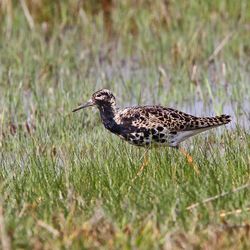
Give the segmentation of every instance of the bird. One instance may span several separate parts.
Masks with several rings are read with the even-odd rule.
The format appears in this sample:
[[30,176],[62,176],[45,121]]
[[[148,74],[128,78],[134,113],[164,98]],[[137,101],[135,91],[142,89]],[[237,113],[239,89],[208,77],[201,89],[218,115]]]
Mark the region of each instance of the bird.
[[[180,143],[189,138],[200,133],[226,124],[231,121],[231,116],[223,114],[223,115],[211,117],[197,117],[175,109],[166,107],[159,105],[131,106],[132,107],[119,108],[116,103],[116,99],[113,93],[107,89],[102,89],[93,93],[89,101],[72,110],[74,112],[93,106],[97,107],[100,113],[101,120],[105,128],[125,141],[133,145],[149,149],[153,147],[162,147],[167,146],[179,149]],[[192,158],[182,148],[181,151],[188,159],[191,164]]]

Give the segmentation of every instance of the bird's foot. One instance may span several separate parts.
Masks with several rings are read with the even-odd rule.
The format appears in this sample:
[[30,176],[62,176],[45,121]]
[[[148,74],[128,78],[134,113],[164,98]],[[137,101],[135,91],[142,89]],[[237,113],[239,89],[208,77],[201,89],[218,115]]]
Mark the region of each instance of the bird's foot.
[[197,175],[201,174],[200,173],[198,166],[194,163],[192,156],[187,153],[183,148],[179,148],[179,150],[186,158],[189,164],[194,170]]

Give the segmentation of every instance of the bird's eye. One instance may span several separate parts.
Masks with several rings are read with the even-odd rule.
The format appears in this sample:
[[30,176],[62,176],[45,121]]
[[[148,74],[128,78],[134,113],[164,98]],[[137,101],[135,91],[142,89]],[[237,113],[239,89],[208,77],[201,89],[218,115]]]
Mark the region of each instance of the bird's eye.
[[101,97],[101,94],[97,94],[96,97]]

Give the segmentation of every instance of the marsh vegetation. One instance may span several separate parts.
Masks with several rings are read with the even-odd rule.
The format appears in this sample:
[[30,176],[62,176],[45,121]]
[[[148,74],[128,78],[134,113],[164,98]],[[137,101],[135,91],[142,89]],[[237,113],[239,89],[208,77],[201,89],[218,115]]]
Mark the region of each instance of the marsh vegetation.
[[[7,249],[84,249],[246,249],[250,247],[249,236],[250,182],[250,140],[249,131],[250,109],[250,4],[248,0],[232,1],[131,1],[64,1],[28,0],[12,1],[2,0],[0,4],[0,165],[0,235],[2,245]],[[200,168],[200,176],[196,175],[183,156],[171,148],[150,150],[148,163],[141,176],[132,182],[141,164],[141,157],[144,151],[121,141],[107,132],[101,125],[98,112],[94,109],[75,114],[71,112],[78,104],[88,100],[94,91],[103,87],[111,89],[116,95],[120,106],[127,106],[137,104],[160,104],[178,109],[197,115],[211,115],[227,113],[233,117],[231,125],[198,136],[187,141],[184,145]]]

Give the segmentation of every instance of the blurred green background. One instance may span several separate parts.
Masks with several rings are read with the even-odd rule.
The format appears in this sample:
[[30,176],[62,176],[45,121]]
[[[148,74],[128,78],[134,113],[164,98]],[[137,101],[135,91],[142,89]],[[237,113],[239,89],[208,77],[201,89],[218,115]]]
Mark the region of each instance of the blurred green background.
[[[0,233],[2,249],[207,249],[249,249],[249,191],[250,147],[249,130],[250,108],[250,1],[215,0],[164,0],[147,1],[139,0],[102,0],[98,1],[64,0],[1,0],[0,6]],[[196,175],[181,155],[169,148],[151,151],[148,164],[141,176],[132,182],[142,162],[143,150],[124,143],[104,130],[96,110],[89,110],[73,115],[71,111],[80,103],[88,100],[93,92],[103,87],[111,89],[115,93],[120,106],[143,104],[160,104],[178,109],[197,115],[211,115],[225,113],[232,115],[233,119],[230,125],[189,140],[184,146],[192,155],[201,172],[200,177]],[[213,202],[202,203],[205,199],[218,196]],[[186,208],[198,202],[197,207],[191,211]]]

